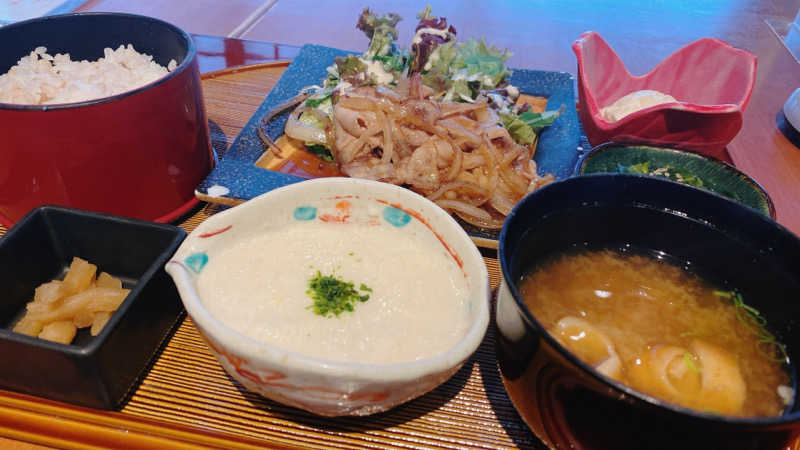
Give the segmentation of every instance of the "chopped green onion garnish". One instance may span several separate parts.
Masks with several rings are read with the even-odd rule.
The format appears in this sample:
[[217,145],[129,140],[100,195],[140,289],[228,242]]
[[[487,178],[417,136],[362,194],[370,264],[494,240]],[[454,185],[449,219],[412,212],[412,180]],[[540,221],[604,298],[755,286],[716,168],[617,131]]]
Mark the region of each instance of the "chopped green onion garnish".
[[741,293],[734,291],[714,291],[715,295],[726,300],[730,300],[735,308],[737,319],[755,334],[758,341],[756,345],[758,349],[764,356],[777,362],[786,362],[788,358],[785,345],[779,342],[771,332],[766,329],[766,320],[757,309],[745,304]]
[[689,369],[696,373],[700,374],[700,370],[697,368],[692,360],[692,356],[689,352],[684,352],[683,357],[685,363]]
[[[313,309],[315,314],[325,317],[339,316],[343,312],[347,311],[352,312],[356,303],[365,302],[370,298],[368,294],[360,294],[355,288],[353,282],[347,282],[333,275],[327,275],[323,276],[319,270],[309,281],[309,289],[305,292],[313,299],[314,303],[306,308]],[[359,288],[360,291],[367,292],[372,292],[371,288],[362,283]]]

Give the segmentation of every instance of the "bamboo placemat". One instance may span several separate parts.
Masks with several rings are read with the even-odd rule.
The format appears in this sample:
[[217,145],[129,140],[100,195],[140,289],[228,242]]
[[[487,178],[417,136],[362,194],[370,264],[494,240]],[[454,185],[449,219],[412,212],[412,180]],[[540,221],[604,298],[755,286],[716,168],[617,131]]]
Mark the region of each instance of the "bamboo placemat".
[[[228,448],[282,447],[323,448],[504,448],[513,447],[544,448],[520,419],[507,396],[499,376],[494,351],[494,329],[491,325],[482,344],[470,360],[450,380],[426,395],[385,413],[361,418],[323,418],[267,400],[248,392],[227,375],[203,342],[191,320],[187,318],[179,327],[121,410],[115,412],[97,411],[0,390],[0,435],[62,448],[190,448],[205,447]],[[214,145],[219,155],[230,144],[283,72],[287,63],[273,63],[212,73],[204,76],[203,87]],[[179,224],[188,231],[225,206],[202,204]],[[496,288],[500,279],[499,265],[494,254],[485,254],[492,289]]]

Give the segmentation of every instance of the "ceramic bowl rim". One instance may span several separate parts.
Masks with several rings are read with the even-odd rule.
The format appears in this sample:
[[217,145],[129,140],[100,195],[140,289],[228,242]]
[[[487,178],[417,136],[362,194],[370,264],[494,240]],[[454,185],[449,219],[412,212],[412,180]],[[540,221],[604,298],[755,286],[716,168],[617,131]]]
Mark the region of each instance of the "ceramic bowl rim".
[[[450,215],[429,200],[407,189],[390,184],[369,180],[341,177],[328,177],[308,180],[284,186],[268,192],[235,207],[213,215],[203,223],[213,224],[224,220],[228,215],[241,214],[242,209],[235,209],[247,205],[253,209],[272,202],[274,198],[305,190],[319,184],[344,185],[350,189],[368,185],[371,194],[381,189],[398,193],[413,201],[415,205],[424,205],[427,215],[439,215],[447,224],[449,240],[457,239],[467,245],[467,254],[459,254],[465,266],[469,264],[479,264],[477,273],[480,277],[471,289],[470,298],[475,297],[477,312],[466,333],[447,351],[420,360],[408,362],[375,364],[336,361],[305,355],[251,338],[233,329],[215,317],[203,306],[199,296],[190,284],[186,269],[173,258],[166,264],[166,270],[174,279],[187,311],[194,320],[226,348],[235,348],[238,354],[246,353],[252,359],[283,366],[290,370],[319,375],[326,378],[345,377],[356,380],[389,382],[410,380],[449,369],[463,362],[471,356],[481,343],[488,327],[490,298],[488,272],[480,252],[466,233]],[[188,235],[183,245],[189,245],[196,234],[196,230]],[[266,350],[255,353],[251,351],[241,352],[248,348]],[[237,346],[237,342],[247,342],[246,346]]]
[[184,30],[166,21],[153,17],[129,13],[113,12],[75,12],[34,18],[5,25],[0,29],[0,33],[35,23],[45,23],[58,20],[67,20],[77,17],[106,17],[135,19],[144,22],[151,22],[164,26],[173,32],[187,44],[187,49],[180,64],[163,76],[142,86],[115,95],[76,102],[38,105],[6,103],[0,102],[0,110],[36,111],[41,112],[76,109],[83,107],[93,106],[120,100],[159,86],[174,78],[185,71],[196,59],[196,46],[190,34]]
[[[581,183],[585,180],[595,178],[627,178],[643,180],[644,183],[673,185],[677,189],[693,190],[716,201],[728,202],[730,207],[745,210],[745,214],[756,214],[760,220],[769,221],[779,232],[792,233],[777,222],[752,209],[712,192],[676,182],[631,174],[621,174],[597,173],[568,178],[545,186],[534,192],[518,203],[507,217],[499,237],[498,255],[503,283],[513,299],[516,310],[521,313],[522,320],[564,358],[577,367],[586,375],[605,386],[643,402],[658,409],[672,413],[714,423],[765,426],[795,424],[800,422],[800,408],[788,414],[768,417],[741,417],[707,413],[674,404],[638,391],[620,382],[604,376],[575,356],[556,340],[534,316],[521,299],[519,292],[515,284],[506,282],[511,276],[511,268],[509,263],[510,251],[507,247],[508,226],[525,206],[538,196],[545,195],[566,183]],[[800,404],[796,396],[795,405]]]

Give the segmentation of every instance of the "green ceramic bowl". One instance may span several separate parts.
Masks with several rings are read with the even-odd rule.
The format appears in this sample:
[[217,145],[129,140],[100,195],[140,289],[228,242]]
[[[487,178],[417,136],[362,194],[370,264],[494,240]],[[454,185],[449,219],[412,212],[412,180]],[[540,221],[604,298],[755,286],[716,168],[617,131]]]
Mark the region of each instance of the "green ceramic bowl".
[[774,206],[767,192],[754,180],[728,163],[700,154],[678,149],[636,145],[604,144],[595,148],[578,161],[574,174],[579,175],[597,173],[628,173],[657,176],[708,190],[737,201],[775,219]]

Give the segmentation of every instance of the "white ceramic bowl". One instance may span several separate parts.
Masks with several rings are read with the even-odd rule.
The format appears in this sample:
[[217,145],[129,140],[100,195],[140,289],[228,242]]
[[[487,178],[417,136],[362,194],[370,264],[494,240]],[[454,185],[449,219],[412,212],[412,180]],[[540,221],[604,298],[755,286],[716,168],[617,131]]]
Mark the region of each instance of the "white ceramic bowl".
[[[187,311],[212,351],[229,374],[248,389],[275,401],[326,416],[373,414],[386,410],[430,391],[451,377],[480,345],[488,326],[489,286],[487,269],[479,252],[469,237],[450,215],[425,198],[405,189],[389,184],[349,178],[320,178],[279,188],[209,218],[190,234],[165,268],[175,281]],[[411,362],[376,364],[337,362],[301,354],[258,341],[232,329],[210,313],[203,302],[216,300],[201,298],[197,287],[198,275],[207,261],[214,258],[215,253],[268,228],[288,224],[295,220],[293,212],[305,204],[331,205],[345,197],[358,218],[358,209],[395,207],[407,213],[414,232],[430,233],[437,238],[430,240],[461,264],[468,286],[467,311],[469,326],[461,339],[444,353]],[[381,268],[388,276],[409,262],[387,262],[387,267]],[[397,336],[397,345],[403,345],[406,336]],[[454,326],[443,322],[440,326]]]

